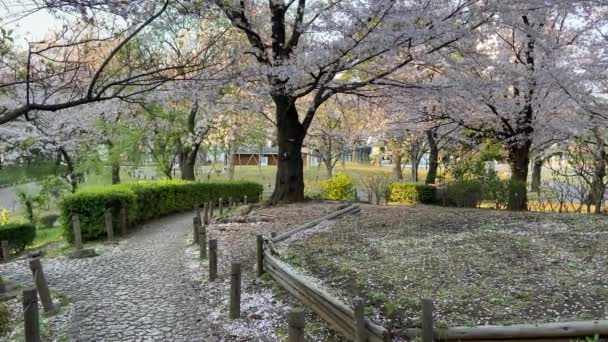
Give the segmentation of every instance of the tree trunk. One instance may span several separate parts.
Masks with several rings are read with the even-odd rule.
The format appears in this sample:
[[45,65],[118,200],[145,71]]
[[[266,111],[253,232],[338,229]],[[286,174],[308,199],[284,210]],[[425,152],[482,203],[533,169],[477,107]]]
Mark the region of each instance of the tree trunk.
[[537,192],[537,194],[540,190],[541,179],[541,175],[543,163],[543,159],[541,157],[537,157],[535,158],[534,158],[531,181],[531,191],[533,192]]
[[425,184],[435,184],[438,168],[439,150],[437,142],[437,136],[435,130],[427,130],[427,137],[429,148],[428,172],[425,180]]
[[230,148],[226,150],[227,160],[227,165],[228,177],[229,181],[234,179],[235,167],[235,149]]
[[278,158],[278,164],[276,176],[275,188],[270,200],[272,204],[300,202],[304,200],[304,183],[302,149],[305,132],[299,120],[298,114],[295,104],[295,100],[285,95],[276,95],[272,97],[276,107],[276,117],[279,153]]
[[120,175],[120,171],[121,165],[120,167],[120,162],[116,161],[113,161],[111,165],[112,183],[113,184],[118,184],[121,182]]
[[179,158],[181,175],[181,179],[184,180],[195,181],[195,171],[196,159],[200,145],[201,144],[195,144],[186,152],[179,154]]
[[326,175],[328,179],[331,179],[333,176],[333,168],[331,160],[329,163],[326,159],[325,161],[326,169]]
[[65,177],[71,185],[71,193],[75,193],[78,187],[79,180],[80,176],[75,170],[75,166],[71,158],[66,151],[61,147],[59,150],[61,154],[66,165],[66,170]]
[[402,156],[400,152],[393,152],[392,155],[391,159],[393,166],[393,176],[398,180],[402,180],[403,178],[403,173],[401,165],[402,160]]
[[509,157],[511,169],[511,184],[509,188],[508,202],[507,209],[515,211],[523,211],[527,210],[527,200],[526,185],[528,173],[528,168],[530,160],[529,156],[529,152],[531,144],[529,140],[520,144],[514,145],[509,148]]
[[411,161],[411,179],[414,183],[418,182],[418,169],[420,160],[415,160],[415,159]]
[[263,147],[265,147],[261,144],[259,145],[258,156],[258,169],[261,175],[262,171],[262,165],[263,151]]
[[607,174],[607,164],[606,166],[607,154],[601,144],[600,147],[600,154],[595,166],[594,174],[593,179],[591,186],[591,193],[594,206],[594,214],[601,214],[601,209],[606,188],[604,180]]
[[194,169],[195,167],[195,163],[190,160],[188,159],[190,158],[185,158],[184,162],[180,163],[181,179],[183,180],[187,180],[194,181],[195,179],[195,173]]

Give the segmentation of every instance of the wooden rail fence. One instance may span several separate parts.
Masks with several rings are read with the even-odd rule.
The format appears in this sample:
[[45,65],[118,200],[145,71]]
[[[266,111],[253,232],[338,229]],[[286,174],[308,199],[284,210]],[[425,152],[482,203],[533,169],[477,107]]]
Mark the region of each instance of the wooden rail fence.
[[350,340],[380,342],[391,341],[387,330],[366,319],[361,325],[362,318],[355,315],[355,310],[312,283],[305,277],[297,274],[286,264],[273,255],[274,251],[274,244],[285,240],[298,233],[314,227],[325,221],[337,218],[344,215],[359,212],[360,208],[355,205],[343,205],[335,212],[319,219],[297,227],[287,232],[265,240],[261,243],[260,237],[257,237],[258,253],[258,274],[266,272],[281,286],[299,300],[346,337]]
[[266,272],[282,287],[313,311],[333,328],[341,333],[348,339],[357,342],[369,341],[374,342],[382,342],[391,341],[391,337],[420,338],[423,342],[438,341],[539,341],[543,340],[564,341],[598,335],[603,337],[608,336],[608,320],[583,321],[550,323],[524,324],[505,326],[457,327],[443,328],[433,327],[433,305],[431,299],[422,300],[422,328],[401,329],[391,332],[363,317],[364,302],[359,298],[354,299],[352,308],[311,282],[307,277],[297,274],[292,268],[277,257],[275,244],[285,240],[300,232],[310,229],[325,221],[337,218],[343,215],[357,213],[361,209],[356,205],[343,205],[335,212],[317,220],[304,224],[279,235],[272,234],[271,238],[257,237],[258,276]]

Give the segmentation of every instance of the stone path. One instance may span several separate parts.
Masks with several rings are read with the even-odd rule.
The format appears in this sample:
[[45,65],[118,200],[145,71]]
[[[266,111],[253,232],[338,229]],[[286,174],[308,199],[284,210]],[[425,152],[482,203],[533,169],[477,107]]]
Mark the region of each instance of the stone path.
[[[192,212],[168,217],[147,224],[118,245],[107,249],[98,257],[78,260],[42,258],[43,268],[51,289],[67,294],[74,304],[74,314],[69,334],[72,341],[211,341],[216,339],[208,334],[205,324],[201,319],[204,315],[196,303],[200,285],[193,281],[186,266],[186,256],[184,252],[191,229]],[[31,274],[25,259],[0,266],[0,273],[7,278],[31,286]]]

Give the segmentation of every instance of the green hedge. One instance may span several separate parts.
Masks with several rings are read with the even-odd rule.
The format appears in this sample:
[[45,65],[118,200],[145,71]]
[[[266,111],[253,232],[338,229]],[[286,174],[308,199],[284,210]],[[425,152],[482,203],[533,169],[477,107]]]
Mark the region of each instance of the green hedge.
[[[147,181],[85,189],[74,194],[66,196],[61,205],[61,219],[64,235],[68,241],[73,242],[73,236],[70,219],[72,213],[79,213],[80,217],[83,242],[97,239],[106,236],[103,215],[106,208],[110,208],[117,219],[120,207],[126,207],[129,227],[136,223],[178,212],[190,210],[196,205],[200,205],[207,201],[216,201],[221,197],[227,202],[229,197],[241,199],[247,194],[249,203],[257,202],[263,189],[262,185],[256,183],[243,181],[207,182],[190,182],[178,180]],[[113,227],[118,228],[117,221]]]
[[138,211],[136,195],[130,188],[124,185],[112,185],[110,186],[84,189],[74,194],[66,196],[61,203],[61,223],[64,237],[71,243],[73,242],[73,233],[71,223],[71,219],[72,213],[78,213],[80,220],[82,237],[83,241],[87,241],[94,240],[106,235],[104,223],[104,214],[106,209],[111,209],[114,218],[118,217],[119,210],[123,207],[127,209],[127,221],[130,226],[134,223]]
[[36,235],[36,229],[35,225],[28,223],[11,223],[4,225],[0,225],[0,241],[4,240],[8,241],[10,246],[13,251],[19,252],[23,250],[26,246],[31,244],[34,240]]
[[436,203],[436,190],[435,186],[415,183],[392,183],[388,189],[388,197],[390,202],[409,203],[419,203],[432,204]]
[[477,180],[458,180],[449,183],[445,186],[443,198],[444,205],[460,207],[469,207],[473,208],[478,207],[483,199],[483,187],[481,181]]

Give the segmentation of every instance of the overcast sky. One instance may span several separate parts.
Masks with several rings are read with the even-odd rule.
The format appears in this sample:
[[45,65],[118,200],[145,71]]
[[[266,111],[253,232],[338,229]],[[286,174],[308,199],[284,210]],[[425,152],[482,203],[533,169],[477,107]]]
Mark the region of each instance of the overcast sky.
[[[0,0],[0,26],[6,29],[10,29],[14,30],[15,43],[21,46],[26,46],[25,40],[38,41],[43,39],[52,31],[60,25],[48,11],[44,10],[31,13],[35,6],[32,0]],[[28,14],[24,17],[22,16]]]

